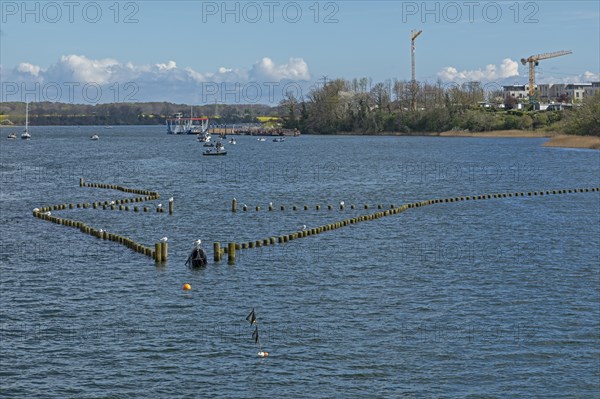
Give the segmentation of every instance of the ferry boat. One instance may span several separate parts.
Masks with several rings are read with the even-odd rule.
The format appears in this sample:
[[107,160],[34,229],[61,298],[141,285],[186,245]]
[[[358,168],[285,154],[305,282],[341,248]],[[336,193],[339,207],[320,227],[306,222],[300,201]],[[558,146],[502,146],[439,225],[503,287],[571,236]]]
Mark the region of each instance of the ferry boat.
[[183,117],[183,115],[180,111],[179,113],[175,114],[173,118],[166,119],[167,134],[205,134],[208,130],[208,118],[194,117]]

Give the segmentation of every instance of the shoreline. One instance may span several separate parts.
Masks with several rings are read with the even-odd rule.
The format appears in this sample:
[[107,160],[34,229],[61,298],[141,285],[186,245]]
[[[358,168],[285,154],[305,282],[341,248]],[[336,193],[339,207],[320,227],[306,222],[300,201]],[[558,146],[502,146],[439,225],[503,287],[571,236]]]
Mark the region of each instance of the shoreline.
[[[409,133],[401,132],[385,132],[374,134],[366,134],[358,132],[342,132],[331,134],[335,136],[375,136],[380,137],[384,136],[403,137],[460,137],[483,138],[546,138],[550,139],[542,144],[543,147],[577,148],[586,149],[600,150],[600,137],[593,136],[568,135],[555,132],[534,131],[520,130],[497,130],[499,131],[479,132],[451,131],[439,132],[413,132]],[[16,128],[21,127],[18,125],[4,126],[0,124],[0,128]],[[129,126],[152,126],[150,125],[126,125]],[[313,135],[304,133],[303,135]]]
[[559,135],[559,133],[550,132],[534,131],[510,130],[497,130],[499,131],[479,132],[451,131],[437,132],[413,132],[409,133],[401,132],[385,132],[374,134],[355,133],[351,132],[336,133],[332,135],[363,136],[387,136],[426,137],[466,137],[489,138],[550,138]]

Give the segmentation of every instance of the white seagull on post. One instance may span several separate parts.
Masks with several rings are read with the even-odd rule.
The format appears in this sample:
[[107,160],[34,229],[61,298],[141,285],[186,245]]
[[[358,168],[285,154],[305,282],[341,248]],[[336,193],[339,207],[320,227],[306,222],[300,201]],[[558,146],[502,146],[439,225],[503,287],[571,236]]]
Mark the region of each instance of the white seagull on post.
[[165,243],[169,240],[168,239],[165,235],[165,237],[161,238],[159,241],[163,243]]

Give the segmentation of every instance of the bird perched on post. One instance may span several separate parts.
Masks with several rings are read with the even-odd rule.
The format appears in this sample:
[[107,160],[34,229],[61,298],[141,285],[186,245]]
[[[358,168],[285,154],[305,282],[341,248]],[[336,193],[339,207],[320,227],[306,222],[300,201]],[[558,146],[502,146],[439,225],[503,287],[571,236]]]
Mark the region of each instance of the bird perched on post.
[[165,235],[165,237],[161,238],[159,241],[163,243],[165,243],[169,240],[168,239]]

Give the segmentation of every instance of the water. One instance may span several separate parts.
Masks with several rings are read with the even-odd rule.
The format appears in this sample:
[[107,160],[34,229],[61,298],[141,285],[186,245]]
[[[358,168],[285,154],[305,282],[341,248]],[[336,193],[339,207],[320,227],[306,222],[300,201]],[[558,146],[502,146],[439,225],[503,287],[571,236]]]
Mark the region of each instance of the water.
[[[600,389],[599,301],[600,195],[596,192],[433,205],[281,245],[241,252],[236,265],[212,264],[197,272],[183,267],[193,241],[200,238],[206,243],[255,240],[296,231],[301,225],[316,226],[365,213],[364,203],[389,205],[450,196],[600,186],[600,153],[592,151],[540,147],[544,139],[500,139],[396,137],[299,137],[276,143],[241,136],[226,157],[201,157],[202,147],[190,136],[166,136],[163,127],[90,128],[34,127],[31,142],[1,140],[1,238],[0,397],[400,397],[415,398],[512,397],[596,398]],[[123,192],[78,187],[79,179],[160,191],[164,205],[172,194],[175,198],[175,215],[76,209],[56,213],[151,244],[168,235],[170,260],[165,268],[127,249],[30,216],[33,208],[45,205],[123,198]],[[256,309],[263,347],[271,357],[258,360],[250,326],[244,319],[252,306]],[[263,211],[230,214],[231,198],[252,208],[259,204]],[[313,211],[316,204],[336,206],[343,199],[346,211]],[[286,211],[265,212],[269,202],[286,206]],[[311,205],[311,211],[291,211],[291,206]],[[194,289],[185,293],[181,288],[186,281]],[[100,134],[100,141],[88,140],[94,132]]]

